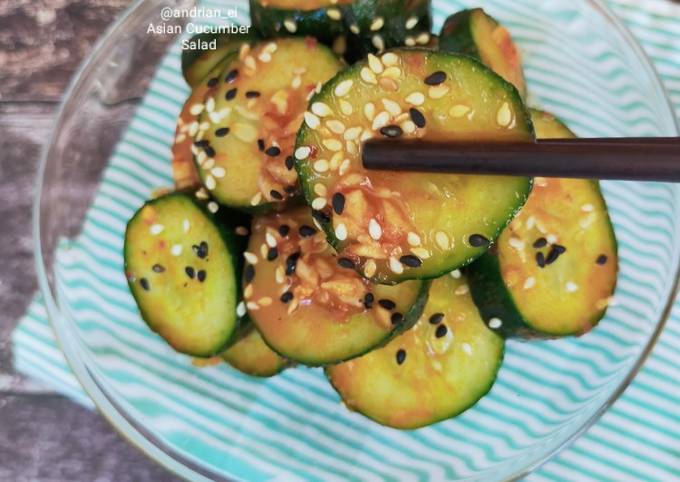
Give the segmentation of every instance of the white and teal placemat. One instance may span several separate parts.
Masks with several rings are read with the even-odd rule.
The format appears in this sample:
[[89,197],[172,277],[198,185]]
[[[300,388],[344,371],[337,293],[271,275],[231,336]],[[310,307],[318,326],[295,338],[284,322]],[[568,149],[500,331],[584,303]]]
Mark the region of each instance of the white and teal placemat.
[[[528,478],[533,481],[571,480],[575,481],[600,480],[680,481],[680,301],[678,301],[653,354],[633,383],[603,418],[572,446],[561,453]],[[680,6],[671,4],[668,0],[610,0],[611,6],[626,23],[651,57],[663,79],[680,117]],[[92,403],[85,394],[70,371],[54,339],[41,298],[37,295],[13,336],[15,366],[18,371],[40,380],[82,404],[92,407]],[[171,84],[160,88],[187,89],[179,84]],[[174,120],[170,117],[163,120],[171,131]],[[153,101],[153,88],[148,97]],[[117,155],[126,155],[123,149]]]

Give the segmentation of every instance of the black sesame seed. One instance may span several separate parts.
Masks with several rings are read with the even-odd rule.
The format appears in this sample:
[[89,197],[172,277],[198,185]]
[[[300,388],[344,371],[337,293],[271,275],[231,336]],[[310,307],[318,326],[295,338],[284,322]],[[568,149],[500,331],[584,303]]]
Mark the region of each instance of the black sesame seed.
[[344,268],[351,269],[353,269],[355,266],[354,262],[351,259],[343,257],[338,259],[338,265]]
[[400,258],[400,262],[408,267],[413,268],[417,268],[421,266],[422,265],[422,261],[417,256],[413,255],[405,255]]
[[545,257],[543,253],[542,252],[538,252],[535,257],[537,265],[541,268],[544,268],[545,266]]
[[399,365],[403,364],[406,358],[406,351],[403,349],[399,349],[396,354],[396,361],[398,365]]
[[410,117],[414,124],[419,128],[424,128],[426,125],[426,120],[424,116],[418,109],[414,108],[410,108],[409,111]]
[[391,300],[387,299],[380,299],[378,302],[381,307],[387,310],[392,310],[396,308],[396,303]]
[[367,309],[371,309],[374,301],[374,295],[371,293],[366,293],[363,300],[364,307]]
[[143,289],[147,291],[149,291],[150,290],[150,286],[149,281],[145,278],[141,278],[140,280],[140,284]]
[[608,258],[606,255],[603,254],[599,255],[595,262],[599,265],[604,265],[607,263],[608,259]]
[[447,76],[445,72],[441,71],[437,71],[426,77],[424,81],[426,85],[434,86],[438,85],[444,82],[447,78]]
[[288,170],[292,170],[294,167],[295,162],[293,156],[288,156],[285,160],[285,165]]
[[281,295],[280,300],[283,303],[287,303],[291,301],[294,297],[293,293],[289,291],[287,291]]
[[193,245],[192,248],[193,252],[194,250],[195,255],[202,259],[206,258],[208,254],[208,243],[205,241],[200,241],[202,242],[198,245]]
[[442,324],[441,324],[439,325],[438,325],[436,330],[435,333],[436,338],[441,338],[445,336],[448,332],[448,329],[446,325]]
[[158,264],[154,264],[152,268],[152,270],[156,273],[161,273],[165,271],[165,269],[162,265]]
[[204,282],[207,276],[207,274],[205,270],[199,270],[197,273],[197,278],[199,282]]
[[567,251],[566,247],[563,246],[558,244],[555,244],[553,247],[560,255],[566,252]]
[[267,253],[267,260],[270,261],[277,259],[278,255],[278,249],[275,247],[273,247],[269,249]]
[[484,236],[480,234],[472,234],[469,238],[469,242],[472,247],[484,247],[489,245],[490,243],[489,239]]
[[226,92],[225,97],[226,100],[232,100],[236,97],[238,89],[236,88],[232,88]]
[[429,323],[435,325],[439,324],[443,321],[445,316],[444,313],[434,313],[429,319]]
[[549,265],[553,263],[558,259],[560,255],[564,253],[567,249],[562,246],[558,245],[554,245],[549,252],[548,255],[545,260],[545,265]]
[[546,238],[542,237],[533,242],[533,246],[534,248],[539,249],[544,247],[547,245],[547,241]]
[[332,196],[332,207],[336,214],[340,215],[343,213],[345,205],[345,197],[342,193],[338,192]]
[[205,148],[205,147],[209,146],[209,141],[207,140],[200,140],[194,142],[194,146],[201,148]]
[[329,223],[331,219],[329,215],[323,211],[317,210],[313,210],[312,213],[313,218],[317,220],[319,223],[323,224],[325,223]]
[[213,157],[216,155],[216,151],[210,146],[206,146],[204,149],[204,151],[208,157]]
[[381,127],[380,132],[383,136],[391,138],[395,138],[399,137],[403,135],[403,131],[400,126],[394,125],[388,125],[388,126]]
[[271,146],[265,150],[265,154],[266,154],[271,157],[276,157],[280,155],[281,154],[281,150],[279,147],[275,146]]
[[193,279],[195,275],[195,271],[193,267],[189,266],[187,266],[186,268],[185,266],[185,271],[188,277],[192,279]]
[[312,236],[317,232],[315,228],[312,227],[307,225],[304,225],[299,228],[299,235],[304,238]]
[[301,254],[299,251],[288,256],[286,260],[286,267],[285,274],[289,276],[294,274],[296,270],[297,262]]
[[212,78],[207,81],[207,86],[210,87],[214,87],[219,81],[219,79],[215,77]]
[[289,194],[296,193],[297,191],[297,187],[293,185],[289,185],[291,186],[286,186],[284,187],[284,191]]
[[260,151],[264,151],[265,149],[265,144],[263,139],[258,139],[257,142],[258,148]]
[[255,267],[251,264],[249,264],[245,266],[244,273],[244,279],[246,283],[249,283],[254,279],[255,275]]
[[247,99],[248,98],[256,98],[260,97],[261,93],[257,91],[247,91],[245,95]]
[[230,83],[232,82],[238,77],[239,73],[237,69],[232,69],[234,70],[229,71],[225,77],[225,81],[226,83]]
[[279,227],[278,231],[279,233],[282,237],[286,237],[289,234],[290,230],[290,226],[286,225],[287,224],[283,224]]
[[396,312],[391,315],[391,323],[394,325],[396,325],[402,322],[404,318],[403,314]]
[[281,200],[283,199],[283,195],[279,192],[275,190],[271,190],[270,192],[270,196],[274,199],[277,200]]
[[220,128],[215,131],[215,135],[218,137],[223,137],[227,135],[230,131],[230,129],[226,127],[222,127],[224,128]]

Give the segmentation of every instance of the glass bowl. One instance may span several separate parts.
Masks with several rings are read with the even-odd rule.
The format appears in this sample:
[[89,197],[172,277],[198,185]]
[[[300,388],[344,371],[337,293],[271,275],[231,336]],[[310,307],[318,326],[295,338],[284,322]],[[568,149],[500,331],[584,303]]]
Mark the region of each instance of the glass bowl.
[[[188,358],[175,353],[143,324],[128,291],[122,269],[122,240],[126,221],[156,187],[171,185],[169,157],[175,118],[188,91],[180,75],[178,36],[148,33],[150,21],[159,25],[161,8],[189,7],[191,2],[146,0],[137,2],[104,36],[69,88],[40,169],[34,215],[36,252],[40,283],[51,320],[64,353],[85,390],[117,430],[154,460],[181,476],[194,480],[496,480],[517,478],[535,469],[594,423],[633,379],[663,326],[675,293],[680,255],[680,187],[663,184],[604,182],[603,186],[620,244],[621,270],[614,304],[598,327],[582,338],[527,343],[509,341],[505,362],[491,393],[460,417],[423,429],[403,432],[385,428],[345,409],[319,369],[294,368],[268,380],[251,379],[223,365],[198,368]],[[481,5],[510,29],[523,52],[531,104],[559,115],[581,136],[673,136],[679,133],[667,98],[651,65],[633,39],[601,2],[581,0],[459,0],[434,0],[435,32],[447,15],[463,7]],[[209,7],[230,8],[237,21],[247,22],[247,4],[241,1],[227,6],[216,0]],[[181,17],[165,24],[181,25]]]

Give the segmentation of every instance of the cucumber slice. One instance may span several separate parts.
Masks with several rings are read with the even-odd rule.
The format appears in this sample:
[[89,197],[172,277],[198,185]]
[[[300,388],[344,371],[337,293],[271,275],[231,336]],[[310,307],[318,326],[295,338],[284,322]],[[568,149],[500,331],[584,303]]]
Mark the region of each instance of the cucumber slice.
[[297,178],[291,158],[297,131],[301,124],[308,97],[320,84],[330,78],[341,68],[342,64],[328,48],[309,38],[286,38],[255,44],[251,49],[247,44],[224,69],[216,90],[196,109],[201,110],[198,121],[199,127],[192,147],[201,182],[216,200],[225,205],[239,209],[261,211],[280,205],[296,194]]
[[172,193],[145,203],[128,223],[125,236],[124,252],[125,272],[130,289],[144,319],[150,328],[166,340],[176,351],[197,357],[210,357],[221,352],[231,339],[239,325],[236,310],[239,297],[239,280],[241,261],[242,243],[218,215],[212,213],[218,205],[211,201],[206,209],[192,195],[185,193]]
[[418,319],[426,299],[428,284],[418,281],[405,283],[395,286],[372,286],[347,264],[348,260],[337,257],[326,241],[325,235],[317,228],[307,207],[301,207],[292,211],[255,218],[246,258],[244,273],[244,296],[249,314],[268,345],[282,356],[312,366],[334,363],[358,356],[385,342],[392,335],[411,326]]
[[[523,209],[498,240],[496,252],[486,254],[468,269],[472,293],[483,317],[489,325],[505,336],[552,337],[583,334],[591,329],[603,317],[615,288],[618,268],[617,244],[613,228],[597,181],[569,179],[536,178],[534,189]],[[531,111],[539,138],[574,137],[568,128],[547,113]]]
[[476,58],[517,87],[523,98],[526,97],[526,85],[523,72],[520,53],[508,30],[480,8],[461,11],[447,18],[440,34],[439,48],[443,51],[465,54]]
[[235,52],[221,60],[217,65],[213,67],[203,80],[196,85],[184,105],[178,117],[172,149],[172,172],[176,190],[193,189],[200,187],[200,179],[194,161],[195,146],[192,150],[194,139],[199,130],[199,115],[203,109],[207,99],[214,96],[220,83],[222,72],[237,56]]
[[311,0],[250,0],[251,19],[254,27],[265,38],[281,35],[314,36],[322,42],[334,46],[334,50],[340,54],[345,54],[348,60],[353,61],[366,56],[370,52],[381,52],[392,47],[403,46],[423,46],[429,44],[431,23],[430,0]]
[[432,282],[429,299],[423,315],[413,328],[390,342],[387,346],[351,361],[326,368],[326,375],[349,409],[357,411],[380,424],[400,429],[414,429],[456,416],[472,406],[491,389],[502,361],[504,349],[504,340],[485,326],[471,298],[464,278],[455,279],[447,275]]
[[188,40],[187,44],[190,48],[183,49],[181,57],[182,71],[183,76],[188,85],[193,88],[197,86],[211,71],[216,66],[226,57],[230,54],[237,52],[244,43],[253,43],[257,38],[254,34],[248,33],[226,34],[208,32],[195,35]]
[[261,335],[246,317],[247,326],[244,333],[241,338],[232,345],[222,354],[222,358],[234,368],[248,375],[260,377],[270,377],[277,374],[290,365],[290,362],[273,351],[264,341]]
[[515,88],[474,59],[447,53],[422,50],[396,50],[379,57],[370,54],[367,62],[358,63],[334,77],[312,99],[296,144],[297,169],[306,199],[324,225],[331,243],[341,256],[351,259],[365,276],[375,282],[388,284],[410,279],[435,278],[472,261],[485,252],[523,204],[531,188],[531,179],[518,177],[449,175],[395,172],[371,172],[364,169],[360,159],[361,142],[374,136],[440,139],[508,140],[530,141],[534,138],[531,120]]

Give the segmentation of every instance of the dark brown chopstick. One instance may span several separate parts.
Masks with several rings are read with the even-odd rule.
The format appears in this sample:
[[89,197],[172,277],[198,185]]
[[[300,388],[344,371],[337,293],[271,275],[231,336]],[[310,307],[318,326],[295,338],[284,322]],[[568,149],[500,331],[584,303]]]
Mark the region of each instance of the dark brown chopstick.
[[435,142],[419,140],[371,139],[363,145],[363,163],[366,169],[489,175],[514,175],[519,176],[676,182],[680,182],[680,138],[602,138],[582,139],[554,139],[531,142],[479,142],[475,141]]

